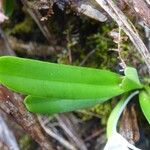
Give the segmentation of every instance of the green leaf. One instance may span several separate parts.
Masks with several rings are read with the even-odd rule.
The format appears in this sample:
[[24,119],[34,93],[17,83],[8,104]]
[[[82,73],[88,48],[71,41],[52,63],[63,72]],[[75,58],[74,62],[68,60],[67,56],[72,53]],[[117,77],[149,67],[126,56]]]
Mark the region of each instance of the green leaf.
[[109,71],[103,70],[72,66],[56,64],[39,61],[14,57],[5,56],[0,58],[0,82],[11,89],[24,94],[39,97],[46,97],[62,99],[93,99],[110,98],[125,92],[124,89],[119,86],[122,80],[122,76]]
[[149,92],[148,92],[144,90],[142,90],[139,95],[139,99],[140,105],[144,115],[149,123],[150,125],[150,96]]
[[143,85],[140,83],[138,75],[136,69],[131,67],[126,67],[125,70],[125,76],[122,82],[122,85],[121,85],[124,90],[129,91],[135,89],[139,89],[143,88]]
[[14,10],[14,0],[3,0],[3,4],[2,2],[3,5],[2,5],[5,15],[9,16],[9,18],[12,14]]
[[46,114],[50,114],[66,112],[73,111],[79,109],[91,107],[99,103],[101,103],[108,99],[107,98],[105,99],[94,100],[88,99],[79,99],[75,101],[76,100],[68,99],[60,99],[44,98],[39,97],[27,96],[24,102],[26,107],[30,112]]
[[126,76],[122,76],[115,73],[109,71],[89,68],[84,67],[80,67],[58,64],[51,63],[34,60],[14,57],[9,56],[0,57],[0,82],[4,85],[13,90],[24,94],[29,95],[25,100],[25,104],[28,109],[33,112],[42,113],[56,113],[70,111],[83,108],[90,107],[94,105],[105,101],[113,97],[134,89],[137,89],[142,87],[139,81],[136,70],[132,68],[127,68],[126,72]]

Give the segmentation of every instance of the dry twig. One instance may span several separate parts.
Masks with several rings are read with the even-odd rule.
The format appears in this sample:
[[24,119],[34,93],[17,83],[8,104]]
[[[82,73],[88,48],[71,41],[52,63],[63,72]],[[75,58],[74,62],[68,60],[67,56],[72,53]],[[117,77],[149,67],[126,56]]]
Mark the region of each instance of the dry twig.
[[49,123],[49,121],[47,122],[48,121],[43,121],[42,117],[38,116],[39,121],[42,127],[47,134],[52,137],[60,143],[65,147],[70,150],[77,150],[73,145],[66,140],[64,138],[53,131],[52,130],[50,127],[47,127],[47,123]]
[[57,46],[46,45],[34,42],[25,42],[14,37],[10,36],[9,37],[8,41],[13,50],[18,53],[22,55],[36,57],[34,56],[39,57],[43,57],[43,58],[47,56],[56,56],[58,53],[59,52],[63,49],[63,47]]
[[87,150],[86,146],[80,136],[77,132],[76,129],[67,115],[63,114],[59,114],[61,115],[56,115],[56,119],[58,120],[59,124],[66,133],[66,134],[68,137],[68,138],[72,140],[72,141],[76,146],[77,147],[79,148],[77,149],[83,150]]
[[147,3],[145,2],[147,1],[141,0],[124,0],[128,5],[131,9],[134,9],[137,15],[148,24],[149,28],[150,26],[150,8],[149,8]]
[[137,49],[139,53],[140,53],[148,68],[149,73],[150,75],[150,54],[148,50],[141,39],[137,32],[136,32],[134,27],[133,25],[127,18],[124,14],[117,6],[112,0],[96,0],[101,7],[116,21],[119,27],[121,27],[123,31],[127,34],[134,45]]
[[27,11],[34,20],[43,34],[46,38],[48,40],[49,44],[55,45],[56,43],[56,41],[54,35],[52,36],[49,29],[50,29],[47,25],[47,24],[41,21],[42,16],[41,15],[38,10],[34,7],[34,4],[33,7],[31,2],[31,4],[27,1],[29,0],[21,0],[25,7]]

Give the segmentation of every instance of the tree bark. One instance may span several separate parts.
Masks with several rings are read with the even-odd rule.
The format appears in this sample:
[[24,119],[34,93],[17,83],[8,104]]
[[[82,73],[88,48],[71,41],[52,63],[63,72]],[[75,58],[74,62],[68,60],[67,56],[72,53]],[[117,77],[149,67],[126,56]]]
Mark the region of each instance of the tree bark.
[[23,128],[26,132],[27,133],[40,145],[42,149],[47,150],[54,150],[51,143],[44,133],[38,121],[36,116],[28,112],[23,104],[23,97],[16,93],[12,92],[5,87],[1,86],[0,87],[0,109],[1,109],[17,123]]

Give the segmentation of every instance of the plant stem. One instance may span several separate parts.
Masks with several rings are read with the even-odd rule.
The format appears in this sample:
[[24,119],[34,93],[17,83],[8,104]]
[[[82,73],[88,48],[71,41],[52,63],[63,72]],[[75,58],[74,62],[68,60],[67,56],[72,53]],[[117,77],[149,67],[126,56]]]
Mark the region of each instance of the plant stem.
[[139,91],[136,91],[134,92],[127,97],[127,95],[126,95],[120,100],[111,113],[109,119],[108,118],[107,129],[107,136],[108,138],[113,135],[113,134],[117,132],[117,125],[120,117],[122,113],[126,106],[133,97],[139,93]]

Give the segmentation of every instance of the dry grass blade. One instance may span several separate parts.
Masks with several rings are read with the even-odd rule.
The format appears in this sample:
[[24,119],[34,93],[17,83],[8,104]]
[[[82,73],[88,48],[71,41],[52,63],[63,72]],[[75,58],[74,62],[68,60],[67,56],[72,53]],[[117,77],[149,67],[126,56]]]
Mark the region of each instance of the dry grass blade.
[[48,121],[43,121],[42,117],[40,116],[38,116],[39,121],[42,127],[47,134],[52,137],[56,140],[66,148],[69,150],[77,150],[74,146],[65,139],[60,135],[51,130],[51,128],[47,126],[47,123],[50,121],[46,122]]
[[62,128],[66,133],[67,136],[68,134],[68,138],[72,140],[70,141],[73,141],[76,146],[76,148],[77,146],[79,150],[87,150],[85,143],[83,141],[80,136],[77,132],[75,127],[73,125],[71,121],[68,117],[68,116],[64,114],[59,114],[61,115],[56,115],[56,117],[59,123]]

